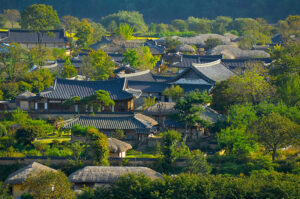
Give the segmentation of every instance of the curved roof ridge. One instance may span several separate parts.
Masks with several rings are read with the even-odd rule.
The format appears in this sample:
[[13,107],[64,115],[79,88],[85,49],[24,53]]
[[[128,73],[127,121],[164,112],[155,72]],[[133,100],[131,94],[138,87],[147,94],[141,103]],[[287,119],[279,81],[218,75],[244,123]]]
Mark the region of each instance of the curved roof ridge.
[[219,59],[217,60],[212,62],[204,63],[199,63],[201,64],[197,63],[193,63],[191,64],[195,67],[208,67],[216,65],[221,63],[221,59]]
[[146,71],[135,72],[137,73],[123,74],[118,74],[119,77],[126,77],[124,78],[128,77],[132,77],[142,75],[149,73],[150,73],[150,70],[144,70]]

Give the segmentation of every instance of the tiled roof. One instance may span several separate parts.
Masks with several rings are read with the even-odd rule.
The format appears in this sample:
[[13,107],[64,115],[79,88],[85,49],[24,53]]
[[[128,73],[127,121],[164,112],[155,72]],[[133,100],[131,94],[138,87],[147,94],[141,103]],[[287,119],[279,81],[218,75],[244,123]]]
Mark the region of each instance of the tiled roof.
[[194,68],[202,74],[204,78],[205,79],[209,81],[214,83],[216,82],[223,81],[234,75],[234,73],[223,65],[221,62],[221,60],[218,60],[213,62],[201,64],[194,64],[193,63],[192,68]]
[[[29,30],[24,30],[11,29],[8,33],[8,38],[3,41],[6,42],[13,43],[11,42],[20,43],[38,43],[38,35],[36,32]],[[42,43],[66,43],[67,41],[67,37],[65,37],[65,35],[64,30],[50,30],[46,32],[41,32],[40,41]]]
[[116,114],[113,113],[109,114],[98,114],[95,116],[80,116],[77,118],[71,121],[64,126],[66,128],[71,128],[76,124],[82,126],[91,126],[101,130],[114,130],[118,129],[129,130],[134,130],[138,133],[150,133],[152,126],[151,124],[138,118],[133,114]]
[[[246,64],[253,63],[259,63],[259,62],[268,64],[272,62],[273,61],[269,58],[247,58],[243,59],[222,59],[221,62],[224,65],[228,68],[232,70],[239,68],[244,68]],[[203,58],[199,61],[202,63],[206,63],[214,61],[216,61],[216,59],[207,58]]]
[[142,71],[134,73],[126,74],[119,74],[118,77],[123,78],[125,78],[130,81],[141,81],[158,82],[163,82],[173,78],[174,77],[167,76],[163,76],[155,75],[149,70],[145,70],[147,71]]
[[[171,87],[172,85],[172,83],[161,82],[137,81],[130,81],[132,80],[128,81],[128,86],[129,88],[138,89],[142,91],[144,93],[161,93],[167,88]],[[183,88],[184,92],[188,92],[196,90],[202,91],[206,90],[206,91],[210,90],[212,86],[210,85],[206,85],[188,84],[175,84]]]
[[[179,59],[171,64],[170,66],[172,67],[183,68],[189,67],[194,63],[201,63],[201,60],[204,59],[209,59],[213,60],[222,59],[222,55],[179,55],[179,56],[177,55]],[[176,56],[175,54],[174,56]]]
[[131,65],[124,65],[114,70],[115,75],[116,74],[119,73],[123,71],[128,71],[132,73],[138,72],[139,70],[130,66]]
[[143,81],[137,81],[129,80],[128,82],[128,86],[129,88],[138,89],[142,91],[144,93],[160,93],[164,91],[167,87],[171,87],[172,86],[168,84],[163,82],[159,82]]
[[115,62],[122,63],[123,59],[123,54],[119,53],[108,53],[108,57],[109,55],[113,60]]
[[41,92],[40,95],[41,97],[55,99],[69,99],[73,97],[74,96],[78,96],[81,98],[83,98],[94,94],[95,91],[100,90],[104,90],[108,92],[109,92],[111,99],[116,100],[120,100],[129,99],[133,98],[133,95],[125,90],[125,87],[126,81],[123,77],[122,79],[109,80],[103,81],[82,81],[76,80],[56,79],[53,88],[46,91]]

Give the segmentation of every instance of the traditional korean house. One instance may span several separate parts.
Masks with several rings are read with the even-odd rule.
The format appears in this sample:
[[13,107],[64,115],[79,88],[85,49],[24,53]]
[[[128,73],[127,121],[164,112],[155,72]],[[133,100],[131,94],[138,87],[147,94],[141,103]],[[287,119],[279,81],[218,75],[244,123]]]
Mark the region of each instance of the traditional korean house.
[[111,136],[111,133],[119,129],[124,130],[125,138],[129,140],[138,141],[139,143],[146,142],[148,137],[151,133],[155,132],[154,126],[156,126],[157,122],[151,118],[141,114],[127,113],[101,113],[99,114],[95,114],[95,116],[80,116],[70,121],[64,125],[64,128],[71,129],[75,125],[86,126],[90,126],[94,127],[98,129],[109,137]]
[[30,91],[26,91],[20,94],[16,97],[16,105],[22,110],[29,111],[30,109],[30,101],[36,98],[37,97],[36,94],[29,92]]
[[[117,139],[115,138],[110,137],[109,139],[108,137],[108,145],[110,153],[110,157],[114,157],[125,158],[128,150],[132,149],[132,148],[131,144],[128,143]],[[71,138],[71,142],[79,141],[84,143],[87,142],[88,142],[88,137],[84,137],[77,135],[72,134]]]
[[161,174],[149,168],[145,167],[130,167],[110,166],[87,166],[82,169],[78,170],[70,175],[68,178],[73,185],[73,189],[77,192],[81,192],[79,191],[84,187],[89,187],[94,188],[98,186],[102,187],[106,187],[111,185],[114,182],[120,177],[123,175],[132,173],[133,174],[143,174],[148,177],[149,177],[154,180],[159,178],[163,178]]
[[56,170],[38,163],[37,162],[33,162],[27,166],[16,171],[9,175],[5,181],[4,180],[4,185],[7,185],[11,187],[12,193],[14,199],[20,199],[22,194],[27,192],[25,191],[27,190],[22,190],[22,184],[26,181],[29,176],[29,175],[33,175],[37,174],[42,171],[51,171],[56,172]]
[[132,146],[128,143],[122,141],[115,138],[108,138],[108,142],[110,153],[110,157],[114,157],[125,158],[126,156],[126,152],[130,149],[132,149]]
[[13,43],[17,43],[26,48],[31,48],[36,47],[40,45],[49,48],[58,48],[67,49],[68,47],[68,42],[67,38],[63,29],[57,30],[51,30],[42,32],[39,34],[34,31],[30,30],[10,29],[10,30],[6,32],[2,32],[0,35],[1,39],[0,37],[1,42],[8,43],[8,44]]
[[[177,121],[173,118],[171,117],[177,112],[174,108],[175,104],[174,102],[159,102],[149,107],[145,110],[142,113],[153,118],[160,123],[159,124],[160,129],[172,129],[181,132],[183,135],[185,132],[185,125],[182,123]],[[200,113],[200,117],[210,123],[214,123],[218,121],[218,120],[222,120],[226,118],[225,117],[207,106],[203,106],[204,111]],[[207,129],[205,129],[201,126],[195,125],[189,129],[189,134],[187,135],[187,139],[194,140],[195,140],[208,133]]]
[[202,63],[192,63],[190,67],[186,68],[185,70],[169,81],[175,84],[188,84],[209,85],[215,85],[216,82],[224,81],[235,74],[224,65],[222,64],[220,59],[215,61],[201,64]]
[[108,92],[111,99],[115,101],[115,106],[107,107],[103,107],[102,112],[125,112],[132,111],[134,106],[134,98],[139,97],[141,93],[141,91],[128,88],[128,84],[126,79],[122,78],[123,79],[118,79],[102,81],[82,81],[78,80],[56,79],[54,83],[54,86],[38,94],[38,97],[30,101],[30,111],[39,112],[48,112],[46,113],[55,112],[98,112],[99,110],[88,109],[88,105],[80,105],[76,104],[69,107],[66,107],[63,103],[67,100],[69,100],[76,96],[81,99],[92,95],[98,90],[103,90]]
[[114,74],[118,76],[118,77],[123,75],[124,74],[129,74],[139,72],[139,70],[133,67],[132,67],[129,65],[123,64],[125,65],[123,65],[120,67],[114,70]]

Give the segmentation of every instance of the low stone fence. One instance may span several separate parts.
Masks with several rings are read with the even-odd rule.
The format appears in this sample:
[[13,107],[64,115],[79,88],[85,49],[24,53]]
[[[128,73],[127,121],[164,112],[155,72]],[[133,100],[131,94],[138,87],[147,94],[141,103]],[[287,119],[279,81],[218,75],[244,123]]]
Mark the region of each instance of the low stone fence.
[[[42,164],[51,165],[65,165],[70,164],[73,159],[73,161],[75,160],[71,157],[57,157],[39,156],[36,156],[32,157],[22,157],[18,158],[8,157],[0,157],[0,165],[13,165],[18,164],[23,165],[27,165],[33,162],[38,162]],[[156,164],[158,160],[159,159],[153,158],[125,158],[111,157],[110,156],[109,161],[112,166],[122,165],[131,166],[146,166],[150,167]],[[180,159],[176,161],[176,166],[182,167],[185,166],[186,159]],[[93,160],[82,160],[83,164],[88,165],[93,165]]]

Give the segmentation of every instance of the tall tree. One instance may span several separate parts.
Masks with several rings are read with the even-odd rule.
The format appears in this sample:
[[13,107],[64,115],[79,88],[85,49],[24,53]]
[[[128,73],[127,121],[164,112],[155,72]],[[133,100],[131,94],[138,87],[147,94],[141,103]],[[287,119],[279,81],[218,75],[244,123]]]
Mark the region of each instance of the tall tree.
[[32,199],[51,198],[76,199],[74,191],[71,188],[71,184],[68,179],[66,175],[63,172],[59,171],[40,171],[40,172],[34,175],[30,175],[22,186],[23,190],[28,190],[28,193],[34,198]]
[[24,74],[26,70],[28,70],[26,58],[26,54],[27,54],[26,50],[19,45],[18,44],[14,44],[5,48],[7,49],[5,51],[1,53],[0,60],[1,63],[0,68],[0,73],[9,80],[12,81],[16,81],[21,78]]
[[64,29],[70,33],[76,33],[77,29],[80,24],[80,20],[76,17],[68,15],[66,17],[65,15],[62,19],[64,28],[66,28]]
[[97,80],[105,80],[109,78],[113,73],[113,72],[115,65],[111,57],[108,56],[105,52],[100,49],[96,50],[93,50],[89,53],[91,65],[91,67],[93,68],[89,69],[96,72],[93,74],[89,74],[92,76],[88,76],[92,79]]
[[176,86],[172,85],[171,88],[166,88],[163,92],[162,94],[171,98],[176,102],[178,100],[183,96],[183,89],[178,85]]
[[51,5],[39,4],[35,4],[30,6],[25,10],[24,10],[21,16],[20,24],[23,29],[30,29],[35,31],[38,35],[38,41],[40,47],[40,45],[43,34],[51,34],[47,32],[47,31],[51,29],[59,27],[60,21],[56,11]]
[[160,59],[160,57],[154,56],[151,53],[149,47],[145,46],[141,46],[140,48],[136,49],[127,49],[125,53],[123,55],[123,62],[126,63],[127,63],[136,68],[140,70],[142,70],[153,69],[153,68]]
[[94,159],[97,165],[109,165],[108,157],[109,157],[108,139],[106,135],[98,131],[97,129],[93,128],[89,128],[87,131],[87,135],[89,136],[90,146],[91,144]]
[[296,124],[289,119],[280,115],[280,114],[272,112],[272,113],[263,116],[258,120],[252,123],[248,128],[251,133],[256,136],[258,142],[264,146],[266,150],[270,150],[272,154],[272,158],[274,162],[277,155],[278,149],[294,144],[299,144],[300,136],[300,126]]
[[164,133],[162,138],[162,142],[160,146],[161,160],[161,165],[163,170],[166,171],[171,171],[173,167],[173,163],[184,153],[189,154],[189,149],[181,139],[181,135],[179,132],[175,131],[171,130],[173,131],[168,131]]
[[44,31],[57,27],[60,23],[57,13],[53,8],[52,6],[48,6],[44,4],[35,4],[30,6],[25,10],[24,10],[21,16],[21,20],[20,23],[22,28],[25,29],[30,29],[34,30],[39,33],[42,31]]
[[71,64],[70,57],[67,57],[64,64],[62,72],[62,77],[64,78],[68,78],[73,77],[77,75],[77,71],[74,65]]
[[198,123],[199,124],[204,124],[205,126],[205,122],[200,116],[202,111],[204,111],[203,107],[200,105],[207,103],[211,101],[211,99],[207,92],[202,93],[198,91],[196,92],[191,92],[187,94],[182,98],[177,101],[174,107],[176,111],[175,117],[178,122],[183,122],[185,125],[185,134],[187,134],[188,130],[188,128]]
[[11,28],[14,28],[14,24],[18,22],[21,18],[20,12],[18,10],[14,9],[6,9],[8,10],[4,10],[4,15],[6,18],[11,24]]
[[91,41],[92,41],[92,37],[93,29],[91,25],[88,21],[87,19],[82,19],[81,24],[80,22],[77,28],[75,37],[76,36],[78,38],[76,42],[79,47],[83,48],[87,48]]

